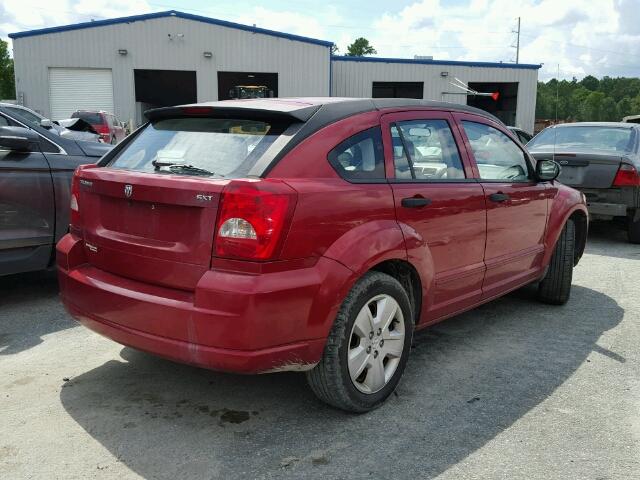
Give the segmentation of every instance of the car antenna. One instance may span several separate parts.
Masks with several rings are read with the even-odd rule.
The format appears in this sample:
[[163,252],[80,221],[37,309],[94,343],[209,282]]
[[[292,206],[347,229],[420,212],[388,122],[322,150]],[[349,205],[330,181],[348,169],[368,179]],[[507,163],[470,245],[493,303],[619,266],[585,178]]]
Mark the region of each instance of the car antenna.
[[560,65],[559,62],[557,66],[556,89],[555,115],[554,130],[554,143],[553,148],[552,159],[555,163],[556,159],[556,154],[557,132],[558,119],[559,97]]

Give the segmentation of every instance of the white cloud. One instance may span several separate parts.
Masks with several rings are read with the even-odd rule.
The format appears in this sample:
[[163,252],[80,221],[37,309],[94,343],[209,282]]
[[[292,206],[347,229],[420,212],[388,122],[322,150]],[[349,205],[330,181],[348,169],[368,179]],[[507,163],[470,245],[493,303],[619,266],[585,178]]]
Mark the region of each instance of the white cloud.
[[5,38],[11,33],[33,29],[43,28],[109,18],[145,13],[153,10],[146,0],[81,0],[77,1],[67,0],[4,0],[0,5],[0,37]]
[[[368,38],[380,56],[411,58],[415,55],[431,55],[439,59],[494,61],[513,61],[515,57],[513,30],[518,16],[522,18],[520,61],[524,63],[544,63],[539,77],[546,79],[556,75],[559,63],[562,77],[593,75],[600,76],[637,75],[640,56],[640,0],[472,0],[451,2],[447,0],[419,0],[399,10],[355,15],[360,7],[337,3],[316,8],[293,3],[277,8],[270,4],[259,4],[252,8],[234,8],[229,5],[213,5],[205,3],[196,13],[262,27],[336,42],[343,54],[347,45],[360,35]],[[11,32],[142,13],[169,8],[140,0],[3,0],[0,6],[0,37],[4,38]]]

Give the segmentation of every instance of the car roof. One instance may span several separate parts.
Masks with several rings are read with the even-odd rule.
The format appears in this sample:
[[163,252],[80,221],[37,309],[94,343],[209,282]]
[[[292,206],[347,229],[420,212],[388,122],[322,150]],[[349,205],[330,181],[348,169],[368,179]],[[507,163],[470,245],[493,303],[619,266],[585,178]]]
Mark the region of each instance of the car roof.
[[389,109],[400,109],[423,108],[470,113],[483,116],[497,122],[502,123],[497,118],[485,111],[465,105],[450,103],[415,99],[393,98],[374,98],[322,97],[302,97],[298,98],[276,98],[216,101],[153,109],[144,113],[150,119],[160,118],[177,114],[185,107],[210,107],[221,113],[234,114],[239,114],[250,111],[256,117],[286,118],[296,121],[319,123],[316,127],[324,126],[344,118],[369,111]]
[[29,108],[22,105],[4,102],[0,102],[0,108],[14,108],[28,111],[40,117],[45,118],[40,114]]
[[572,123],[565,123],[553,125],[550,127],[557,128],[562,128],[578,126],[595,127],[612,127],[632,129],[635,128],[640,128],[640,124],[629,123],[625,122],[574,122]]

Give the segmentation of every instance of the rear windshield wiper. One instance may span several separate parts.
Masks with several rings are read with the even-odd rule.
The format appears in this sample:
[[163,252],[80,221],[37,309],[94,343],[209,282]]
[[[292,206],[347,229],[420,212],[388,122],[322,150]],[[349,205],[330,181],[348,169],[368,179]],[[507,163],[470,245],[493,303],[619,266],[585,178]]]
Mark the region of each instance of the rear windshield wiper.
[[223,177],[223,175],[217,174],[208,170],[188,164],[176,163],[172,164],[163,162],[158,162],[154,161],[152,162],[156,169],[161,169],[159,168],[165,167],[172,172],[181,172],[188,173],[196,175],[211,176],[218,176]]

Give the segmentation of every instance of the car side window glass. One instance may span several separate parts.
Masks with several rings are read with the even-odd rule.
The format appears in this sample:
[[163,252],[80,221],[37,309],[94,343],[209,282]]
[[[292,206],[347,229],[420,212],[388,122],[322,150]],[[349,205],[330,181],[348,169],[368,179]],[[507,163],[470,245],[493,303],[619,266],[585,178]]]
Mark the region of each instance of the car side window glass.
[[465,174],[460,155],[447,120],[414,120],[394,123],[391,128],[391,133],[396,179],[415,179],[421,181],[435,181],[465,179]]
[[19,119],[33,125],[40,125],[40,117],[26,110],[18,108],[10,107],[6,107],[10,114],[12,114]]
[[55,145],[42,137],[40,137],[40,147],[42,152],[49,153],[59,153],[60,149]]
[[380,127],[375,127],[359,133],[349,138],[341,143],[328,153],[328,158],[329,162],[340,176],[345,179],[358,181],[377,180],[385,179],[384,158]]
[[515,182],[530,180],[530,171],[524,153],[511,138],[502,132],[486,124],[468,121],[463,121],[462,124],[471,146],[472,151],[476,161],[481,179],[487,180]]
[[9,126],[10,126],[10,124],[9,122],[4,116],[0,115],[0,127]]

